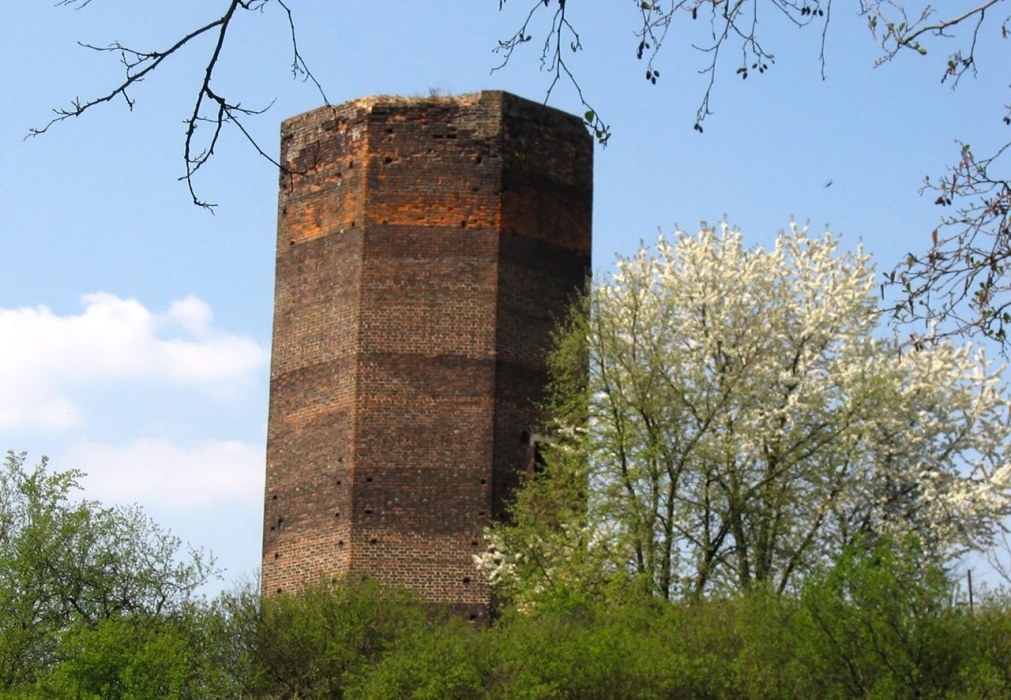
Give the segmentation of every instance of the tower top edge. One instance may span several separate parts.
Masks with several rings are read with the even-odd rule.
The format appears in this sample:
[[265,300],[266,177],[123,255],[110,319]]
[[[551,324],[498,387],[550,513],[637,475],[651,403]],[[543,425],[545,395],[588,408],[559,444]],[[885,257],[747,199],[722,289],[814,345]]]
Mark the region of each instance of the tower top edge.
[[554,107],[500,90],[484,90],[479,92],[450,95],[431,95],[401,96],[384,94],[360,97],[337,104],[321,106],[283,120],[282,129],[298,122],[317,119],[324,113],[329,112],[334,115],[345,118],[370,114],[378,108],[443,107],[475,108],[483,103],[487,105],[520,105],[528,109],[544,110],[561,118],[582,121],[579,117]]

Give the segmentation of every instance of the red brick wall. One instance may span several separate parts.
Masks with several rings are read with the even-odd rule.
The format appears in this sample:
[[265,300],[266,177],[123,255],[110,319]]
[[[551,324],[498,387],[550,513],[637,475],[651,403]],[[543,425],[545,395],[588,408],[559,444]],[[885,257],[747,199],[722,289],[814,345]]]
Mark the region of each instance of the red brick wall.
[[354,571],[410,586],[432,602],[450,603],[478,618],[486,615],[491,595],[474,568],[471,555],[483,547],[481,529],[501,508],[529,454],[521,436],[537,422],[534,407],[545,383],[544,353],[551,327],[589,271],[593,143],[579,119],[498,91],[451,98],[368,98],[294,117],[282,125],[282,161],[301,175],[281,176],[264,534],[263,591],[271,592]]

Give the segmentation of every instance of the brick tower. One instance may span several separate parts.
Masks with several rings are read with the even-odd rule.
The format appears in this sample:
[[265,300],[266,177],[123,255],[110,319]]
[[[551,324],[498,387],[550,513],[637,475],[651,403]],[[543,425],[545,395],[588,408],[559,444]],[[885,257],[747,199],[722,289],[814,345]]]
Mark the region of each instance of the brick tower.
[[269,593],[357,571],[414,589],[429,601],[450,604],[477,621],[487,615],[490,593],[472,563],[484,524],[501,515],[506,497],[530,458],[529,435],[546,379],[544,353],[552,327],[589,271],[593,141],[578,118],[501,91],[445,98],[369,98],[317,109],[283,122],[280,161],[296,175],[281,175],[261,588]]

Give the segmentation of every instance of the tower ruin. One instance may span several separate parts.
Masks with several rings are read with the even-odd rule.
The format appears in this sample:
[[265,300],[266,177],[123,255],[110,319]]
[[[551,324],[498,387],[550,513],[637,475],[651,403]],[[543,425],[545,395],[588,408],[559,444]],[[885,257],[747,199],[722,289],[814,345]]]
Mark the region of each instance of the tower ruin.
[[428,601],[449,604],[477,621],[487,615],[491,595],[471,559],[483,546],[481,528],[499,516],[529,457],[529,439],[547,377],[544,353],[552,329],[589,273],[593,142],[579,118],[497,91],[446,98],[367,98],[307,112],[282,123],[280,160],[287,170],[280,185],[261,588],[269,594],[356,571],[416,590]]

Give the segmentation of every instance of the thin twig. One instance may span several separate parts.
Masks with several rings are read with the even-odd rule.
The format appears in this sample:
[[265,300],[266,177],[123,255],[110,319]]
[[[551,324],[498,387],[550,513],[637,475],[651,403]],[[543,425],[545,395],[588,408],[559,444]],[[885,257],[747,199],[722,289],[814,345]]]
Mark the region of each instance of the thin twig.
[[[99,105],[122,98],[130,110],[134,104],[133,90],[172,57],[195,45],[197,39],[209,34],[215,34],[215,42],[204,66],[202,77],[196,90],[192,109],[186,119],[183,146],[184,173],[179,179],[184,181],[194,204],[212,212],[214,205],[199,196],[194,181],[195,175],[213,156],[225,126],[230,124],[236,127],[258,154],[283,171],[289,172],[257,142],[243,122],[243,118],[263,114],[273,103],[259,109],[244,107],[240,102],[230,99],[213,87],[215,71],[226,48],[226,37],[238,10],[261,12],[273,0],[228,0],[224,13],[219,17],[186,33],[167,48],[159,50],[139,50],[117,41],[103,47],[80,41],[82,47],[98,52],[118,53],[124,72],[124,78],[107,92],[88,100],[74,99],[69,107],[54,109],[55,116],[42,126],[30,129],[27,137],[41,136],[55,125],[72,117],[79,117]],[[326,104],[330,103],[321,85],[302,56],[297,40],[293,13],[285,0],[276,0],[286,16],[292,50],[292,74],[313,84]],[[59,0],[58,5],[80,9],[90,4],[91,0]],[[197,143],[200,125],[210,125],[211,129],[202,146]]]

